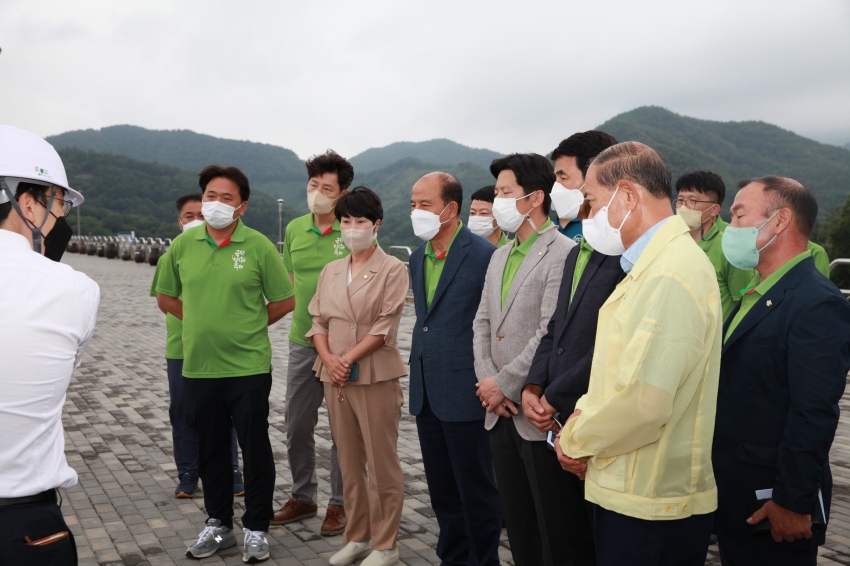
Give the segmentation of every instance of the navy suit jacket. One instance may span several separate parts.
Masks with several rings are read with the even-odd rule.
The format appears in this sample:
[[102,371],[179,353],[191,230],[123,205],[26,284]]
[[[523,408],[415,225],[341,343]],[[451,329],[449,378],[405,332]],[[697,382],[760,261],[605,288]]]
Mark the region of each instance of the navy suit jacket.
[[473,340],[473,322],[480,302],[489,261],[496,247],[463,226],[449,249],[430,309],[426,305],[426,292],[424,282],[425,243],[416,250],[410,258],[410,271],[414,295],[416,318],[412,338],[410,361],[410,384],[409,403],[411,415],[419,415],[422,409],[425,387],[431,409],[436,417],[443,421],[452,422],[483,421],[486,413],[476,394],[477,379],[474,369]]
[[599,310],[625,275],[620,265],[620,256],[607,256],[596,251],[592,253],[579,281],[572,303],[570,299],[575,268],[580,247],[576,246],[567,256],[556,308],[549,322],[547,334],[541,339],[527,377],[526,384],[536,384],[543,388],[546,401],[566,418],[572,413],[579,398],[587,392],[594,349]]
[[[769,535],[752,535],[746,521],[756,490],[773,488],[773,500],[782,507],[801,514],[810,514],[816,504],[818,487],[822,490],[824,506],[828,515],[832,484],[829,462],[829,453],[839,419],[839,401],[843,394],[850,365],[850,305],[835,286],[816,269],[812,258],[807,258],[792,268],[752,307],[723,346],[712,457],[719,498],[715,527],[716,533],[757,545],[776,545]],[[825,542],[825,527],[813,526],[813,538],[783,544],[789,548],[808,549]],[[740,307],[740,302],[726,321],[723,335]]]

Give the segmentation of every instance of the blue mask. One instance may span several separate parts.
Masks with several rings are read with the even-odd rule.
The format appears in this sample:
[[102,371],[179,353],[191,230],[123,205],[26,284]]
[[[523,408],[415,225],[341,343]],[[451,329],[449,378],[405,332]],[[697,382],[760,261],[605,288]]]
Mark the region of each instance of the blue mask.
[[779,211],[778,210],[759,227],[746,227],[746,228],[727,226],[722,237],[722,250],[727,260],[735,267],[746,270],[755,268],[759,262],[760,252],[772,243],[777,235],[761,248],[757,248],[756,242],[760,231]]

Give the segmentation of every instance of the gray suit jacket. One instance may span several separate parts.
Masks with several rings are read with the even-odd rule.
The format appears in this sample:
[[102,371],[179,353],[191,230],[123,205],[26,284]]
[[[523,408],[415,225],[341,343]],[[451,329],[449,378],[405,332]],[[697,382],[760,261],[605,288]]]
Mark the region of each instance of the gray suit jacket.
[[[523,261],[513,280],[503,308],[501,304],[503,274],[514,243],[502,247],[494,253],[488,267],[480,304],[473,325],[474,338],[473,343],[476,376],[479,381],[495,375],[496,383],[504,395],[516,403],[520,413],[513,417],[518,433],[526,440],[544,440],[545,436],[527,421],[521,409],[521,392],[540,340],[546,334],[549,321],[556,307],[566,257],[576,243],[561,235],[553,225],[540,235]],[[499,417],[494,413],[486,413],[485,428],[491,430]]]

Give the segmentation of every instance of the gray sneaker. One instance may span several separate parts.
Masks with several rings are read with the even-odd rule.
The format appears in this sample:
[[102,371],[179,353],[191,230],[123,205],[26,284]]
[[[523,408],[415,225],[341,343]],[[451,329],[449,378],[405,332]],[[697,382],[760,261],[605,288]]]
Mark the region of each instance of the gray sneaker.
[[232,547],[237,544],[233,529],[221,526],[221,520],[209,518],[206,522],[206,527],[199,535],[198,541],[189,547],[186,552],[186,556],[197,559],[213,556],[218,550]]
[[267,538],[267,533],[262,531],[252,531],[246,528],[242,528],[245,536],[244,541],[243,562],[248,563],[254,563],[263,561],[269,558],[269,544]]

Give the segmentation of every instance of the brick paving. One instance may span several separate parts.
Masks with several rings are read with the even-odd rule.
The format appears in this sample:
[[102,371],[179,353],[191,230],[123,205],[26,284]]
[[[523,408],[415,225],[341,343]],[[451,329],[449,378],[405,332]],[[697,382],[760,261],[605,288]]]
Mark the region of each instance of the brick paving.
[[[173,462],[166,373],[164,317],[148,293],[154,269],[148,265],[67,253],[64,261],[93,278],[101,286],[101,300],[96,333],[71,383],[63,413],[67,459],[81,477],[78,485],[64,494],[63,513],[76,539],[81,565],[148,565],[241,564],[241,533],[237,533],[238,546],[198,562],[184,557],[185,547],[196,539],[206,518],[201,490],[193,499],[175,499],[176,469]],[[439,530],[430,504],[414,420],[404,410],[400,429],[399,452],[405,477],[405,500],[398,546],[403,564],[413,566],[440,564],[434,550]],[[319,530],[329,496],[330,431],[326,409],[321,409],[317,433],[319,492],[319,516],[284,526],[270,527],[271,559],[263,564],[286,566],[322,566],[342,544],[342,537],[320,537]],[[827,545],[821,549],[819,564],[850,564],[850,420],[842,418],[832,452],[835,486]],[[289,321],[289,316],[271,328],[274,376],[271,398],[270,435],[276,463],[275,507],[279,507],[288,499],[291,483],[285,447],[284,398]],[[411,306],[406,308],[398,343],[406,360],[413,317]],[[503,530],[500,551],[503,564],[513,565],[506,536]],[[235,498],[235,526],[241,530],[242,498]],[[710,547],[708,564],[717,565],[716,547]],[[850,408],[846,396],[841,405],[842,410]]]

